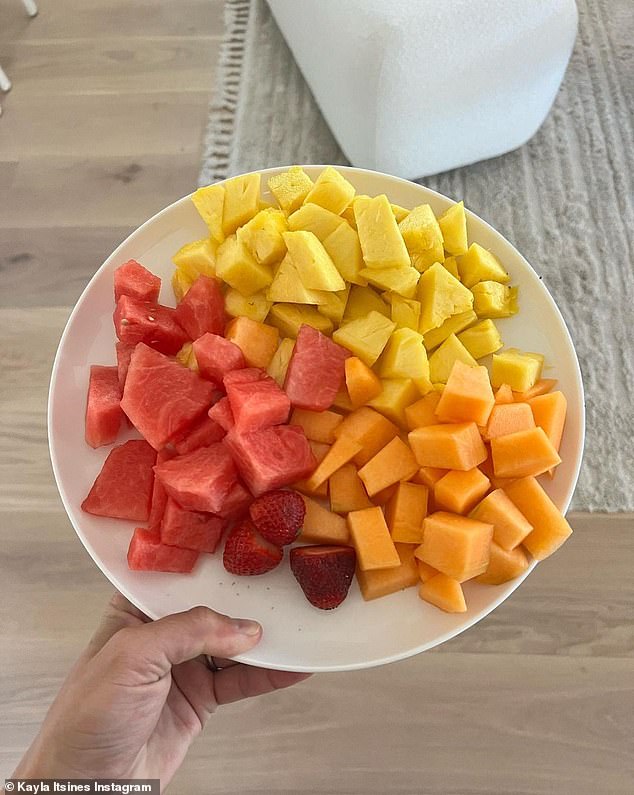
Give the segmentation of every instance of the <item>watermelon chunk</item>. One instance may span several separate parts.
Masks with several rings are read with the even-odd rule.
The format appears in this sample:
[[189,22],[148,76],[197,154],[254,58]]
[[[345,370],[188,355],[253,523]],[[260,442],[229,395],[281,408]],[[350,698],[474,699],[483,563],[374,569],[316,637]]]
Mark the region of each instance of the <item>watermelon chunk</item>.
[[194,428],[185,435],[173,441],[174,448],[179,455],[194,451],[199,448],[208,446],[223,439],[226,434],[226,430],[218,423],[206,415]]
[[101,470],[81,507],[84,511],[95,515],[144,522],[148,520],[150,512],[150,503],[153,487],[153,469],[156,459],[156,451],[144,440],[131,440],[112,449],[108,455]]
[[214,388],[212,384],[202,379],[194,372],[143,344],[138,344],[133,353],[125,384],[121,407],[136,428],[156,450],[160,450],[173,438],[185,434],[208,409],[212,401]]
[[317,463],[302,428],[298,426],[278,425],[248,434],[240,434],[234,429],[230,431],[224,441],[231,452],[237,467],[252,494],[258,496],[268,491],[297,482],[311,474],[315,468]]
[[152,273],[135,260],[131,259],[117,268],[114,272],[114,289],[115,303],[123,295],[129,296],[139,301],[154,302],[158,301],[161,284],[161,279]]
[[85,438],[87,443],[94,448],[114,442],[118,434],[123,416],[120,405],[121,393],[117,367],[93,365],[90,369],[90,373],[85,421]]
[[131,540],[127,555],[129,569],[136,570],[187,573],[191,572],[199,556],[198,551],[180,548],[161,543],[160,532],[156,530],[141,528],[136,528]]
[[317,330],[307,325],[301,325],[287,371],[284,388],[294,407],[319,411],[327,410],[332,404],[344,380],[344,364],[350,353]]
[[186,333],[177,322],[174,309],[154,303],[139,301],[127,295],[122,295],[118,300],[113,317],[117,337],[122,343],[135,344],[141,342],[167,355],[175,355],[189,339]]
[[220,425],[227,432],[233,428],[235,424],[235,422],[228,397],[223,397],[209,409],[208,416]]
[[227,321],[224,304],[224,298],[219,280],[201,274],[194,282],[178,305],[175,311],[176,320],[189,335],[192,340],[196,340],[207,332],[222,335]]
[[[150,528],[156,528],[160,526],[164,513],[168,497],[167,493],[158,478],[154,477],[153,488],[151,498],[151,507],[148,522]],[[157,453],[156,464],[159,464],[174,457],[175,453],[167,447]]]
[[197,363],[202,377],[207,378],[220,384],[228,372],[246,367],[244,357],[239,347],[229,340],[216,334],[207,333],[194,341],[193,348]]
[[[240,433],[248,433],[286,422],[290,411],[290,401],[287,395],[278,385],[276,381],[262,371],[255,369],[258,376],[258,381],[238,381],[234,378],[225,378],[225,385],[235,424],[236,430]],[[236,371],[241,374],[249,371]]]
[[242,517],[247,511],[254,498],[249,492],[238,480],[232,488],[226,499],[222,510],[217,513],[225,519],[236,520]]
[[220,442],[167,461],[155,467],[155,473],[162,483],[168,494],[172,497],[184,508],[190,510],[217,513],[223,510],[228,496],[237,480],[236,468],[229,452],[222,442]]
[[230,386],[235,384],[250,383],[258,382],[262,377],[262,375],[266,375],[265,371],[257,367],[251,367],[243,369],[234,370],[226,374],[223,379],[223,384],[226,390]]
[[208,513],[186,510],[170,497],[167,502],[160,531],[161,543],[208,553],[215,552],[224,530],[228,523],[226,519]]
[[117,360],[118,376],[121,393],[123,392],[131,357],[136,345],[137,344],[124,343],[119,340],[116,344],[116,352]]

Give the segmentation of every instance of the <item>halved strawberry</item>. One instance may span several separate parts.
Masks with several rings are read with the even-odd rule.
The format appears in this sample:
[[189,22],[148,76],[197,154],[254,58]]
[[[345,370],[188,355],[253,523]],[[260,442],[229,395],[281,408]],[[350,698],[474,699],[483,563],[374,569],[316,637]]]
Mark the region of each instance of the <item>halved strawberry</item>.
[[283,557],[282,550],[262,537],[251,522],[247,520],[236,525],[229,534],[226,541],[223,556],[223,563],[226,570],[232,574],[241,575],[257,575],[265,573],[276,567],[281,561]]
[[250,506],[249,511],[251,519],[257,529],[264,538],[280,547],[292,543],[298,535],[303,525],[305,514],[305,503],[301,495],[296,492],[288,490],[276,490],[264,494],[254,500]]
[[356,558],[355,550],[351,547],[314,545],[293,548],[290,553],[290,561],[291,569],[309,602],[320,609],[332,609],[340,605],[346,597],[355,572]]

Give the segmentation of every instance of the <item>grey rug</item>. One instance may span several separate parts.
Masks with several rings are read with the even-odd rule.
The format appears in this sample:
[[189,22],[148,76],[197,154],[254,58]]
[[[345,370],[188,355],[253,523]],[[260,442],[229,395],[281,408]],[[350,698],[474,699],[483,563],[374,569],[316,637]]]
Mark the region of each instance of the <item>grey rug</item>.
[[[572,333],[580,359],[586,391],[587,429],[585,460],[572,508],[593,511],[634,511],[634,311],[634,157],[634,25],[631,0],[579,0],[580,31],[570,66],[554,107],[544,125],[528,144],[507,155],[420,180],[426,185],[456,199],[463,198],[467,206],[490,223],[517,246],[541,275],[559,304]],[[238,173],[281,164],[304,163],[346,163],[270,13],[263,0],[225,0],[226,32],[220,58],[218,81],[211,109],[200,185]]]

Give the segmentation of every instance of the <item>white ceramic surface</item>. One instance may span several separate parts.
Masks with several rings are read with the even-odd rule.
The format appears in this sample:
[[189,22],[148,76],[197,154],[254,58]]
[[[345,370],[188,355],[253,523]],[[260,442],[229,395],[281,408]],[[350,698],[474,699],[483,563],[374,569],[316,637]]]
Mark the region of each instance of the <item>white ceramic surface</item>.
[[[366,604],[355,581],[347,599],[336,611],[321,611],[311,606],[302,595],[286,563],[265,576],[237,578],[224,571],[220,556],[203,556],[192,575],[132,572],[127,569],[126,552],[133,524],[84,514],[80,507],[110,448],[92,449],[85,444],[83,420],[90,363],[115,364],[113,320],[113,269],[130,258],[137,259],[165,280],[161,301],[174,304],[170,286],[171,256],[184,243],[205,236],[206,228],[186,196],[147,221],[115,250],[92,278],[73,311],[60,342],[51,379],[48,420],[51,459],[61,498],[78,536],[101,570],[119,590],[153,619],[201,603],[229,615],[256,618],[265,628],[261,645],[238,659],[255,665],[302,671],[335,671],[370,667],[405,658],[440,644],[481,620],[519,586],[523,578],[502,586],[465,585],[468,613],[450,616],[420,601],[416,587]],[[569,412],[561,449],[562,462],[553,480],[544,479],[544,486],[562,511],[568,508],[581,464],[584,433],[584,408],[581,376],[571,338],[553,299],[529,264],[501,235],[472,213],[468,213],[469,239],[489,248],[499,257],[519,287],[520,314],[498,323],[505,344],[546,354],[546,375],[556,377],[568,400]],[[453,202],[419,185],[378,173],[351,168],[340,169],[361,194],[386,193],[392,201],[408,208],[427,201],[439,213]],[[552,565],[565,565],[565,546]],[[306,171],[314,177],[323,166],[305,166]],[[267,176],[285,169],[277,168],[261,172]]]

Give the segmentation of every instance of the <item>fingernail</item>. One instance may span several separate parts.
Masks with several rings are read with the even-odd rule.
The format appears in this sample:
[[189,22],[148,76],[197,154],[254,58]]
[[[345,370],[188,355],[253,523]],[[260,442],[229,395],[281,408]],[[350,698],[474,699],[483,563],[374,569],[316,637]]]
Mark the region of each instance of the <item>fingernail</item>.
[[237,632],[250,636],[255,636],[260,632],[261,628],[258,622],[244,619],[234,619],[232,622],[233,626]]

